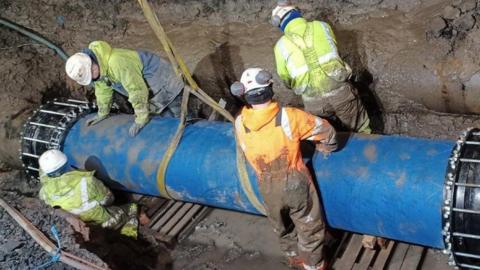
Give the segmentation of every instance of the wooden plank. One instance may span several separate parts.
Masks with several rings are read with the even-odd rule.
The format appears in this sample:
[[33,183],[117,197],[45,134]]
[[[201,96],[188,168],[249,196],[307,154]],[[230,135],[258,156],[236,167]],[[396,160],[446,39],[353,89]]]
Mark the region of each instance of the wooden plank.
[[191,222],[195,214],[204,208],[203,206],[196,204],[195,203],[191,209],[190,207],[190,209],[186,215],[182,217],[182,218],[169,233],[171,235],[176,235],[190,222]]
[[[197,213],[194,214],[189,223],[188,221],[185,226],[178,231],[176,232],[178,241],[181,241],[186,238],[191,234],[191,232],[195,230],[195,228],[199,222],[203,220],[212,210],[213,209],[208,207],[204,206],[199,209]],[[170,233],[173,233],[171,232],[177,228],[175,226]]]
[[165,225],[160,229],[160,233],[167,234],[173,227],[188,211],[193,205],[192,203],[185,203]]
[[146,212],[147,215],[150,219],[162,206],[167,204],[168,200],[159,198],[158,199],[154,199],[153,203],[152,203],[149,205],[147,205],[148,209]]
[[177,212],[180,207],[182,207],[184,203],[182,202],[175,202],[165,214],[154,224],[150,227],[154,230],[158,230],[162,226]]
[[377,251],[378,250],[365,248],[360,260],[359,263],[356,263],[353,268],[355,270],[368,270],[373,258],[377,252]]
[[378,255],[372,268],[374,270],[381,270],[385,269],[385,266],[392,253],[392,251],[394,247],[396,244],[393,240],[388,240],[388,243],[386,244],[386,248],[381,250]]
[[391,257],[390,262],[387,266],[386,269],[391,270],[400,270],[402,265],[409,246],[408,244],[397,242],[396,246]]
[[334,268],[334,269],[343,270],[348,270],[352,269],[353,265],[354,265],[357,258],[363,247],[362,244],[362,238],[363,236],[358,234],[354,234],[349,242],[347,247],[344,253],[340,259],[335,263]]
[[401,270],[411,270],[418,269],[419,264],[425,253],[425,251],[424,253],[425,248],[420,246],[410,245],[407,252],[403,263],[401,267]]
[[175,201],[171,200],[168,200],[166,204],[165,204],[155,213],[151,219],[149,226],[151,227],[155,224],[156,224],[159,219],[175,204]]

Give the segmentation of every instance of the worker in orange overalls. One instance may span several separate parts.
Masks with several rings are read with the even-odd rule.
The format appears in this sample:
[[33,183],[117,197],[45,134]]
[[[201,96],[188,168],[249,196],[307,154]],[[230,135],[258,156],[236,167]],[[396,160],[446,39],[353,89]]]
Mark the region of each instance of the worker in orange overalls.
[[318,142],[317,149],[327,154],[336,149],[336,134],[334,128],[325,120],[295,108],[281,107],[277,102],[273,101],[272,78],[271,74],[259,68],[249,68],[243,72],[240,82],[235,82],[231,87],[232,95],[243,96],[248,105],[244,107],[234,123],[239,143],[247,159],[257,174],[259,189],[263,197],[267,216],[280,240],[280,244],[288,259],[290,266],[306,269],[326,269],[323,253],[324,229],[319,198],[310,174],[302,159],[300,148],[300,140],[309,140]]

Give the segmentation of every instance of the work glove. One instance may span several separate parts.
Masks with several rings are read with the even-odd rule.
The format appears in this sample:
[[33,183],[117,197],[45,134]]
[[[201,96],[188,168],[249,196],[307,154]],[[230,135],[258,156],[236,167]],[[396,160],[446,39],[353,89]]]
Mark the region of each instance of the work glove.
[[325,158],[328,157],[329,154],[337,149],[337,143],[331,144],[318,143],[317,145],[316,143],[316,150],[321,152],[323,153]]
[[133,123],[129,129],[129,136],[131,137],[135,137],[139,132],[145,125],[146,124],[143,124]]
[[92,126],[97,124],[107,118],[106,114],[105,116],[101,116],[97,115],[97,116],[92,118],[86,121],[87,125],[88,126]]

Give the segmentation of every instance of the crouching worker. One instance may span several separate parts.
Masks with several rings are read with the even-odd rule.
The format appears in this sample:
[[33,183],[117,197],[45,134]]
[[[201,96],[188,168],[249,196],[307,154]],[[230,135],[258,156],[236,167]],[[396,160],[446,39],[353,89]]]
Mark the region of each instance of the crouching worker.
[[120,206],[113,206],[114,197],[110,190],[99,180],[93,176],[94,172],[72,170],[68,168],[68,161],[66,155],[58,150],[48,150],[41,155],[39,159],[41,188],[39,193],[40,199],[52,207],[58,207],[78,217],[83,221],[89,223],[93,223],[102,227],[114,230],[120,230],[121,234],[135,238],[137,238],[138,221],[137,218],[137,205],[133,203]]
[[258,179],[259,190],[263,197],[268,218],[273,226],[275,233],[279,236],[281,248],[287,257],[290,266],[308,269],[326,269],[327,265],[323,257],[324,229],[319,198],[310,174],[303,161],[300,150],[300,140],[309,140],[318,142],[317,149],[323,152],[330,152],[336,150],[336,135],[335,131],[328,121],[295,108],[281,107],[278,103],[273,101],[272,80],[271,74],[259,68],[251,68],[244,71],[240,82],[234,83],[231,87],[232,95],[243,96],[248,105],[244,107],[234,123],[239,143],[247,159],[254,169]]
[[149,113],[165,116],[179,117],[181,108],[181,92],[185,86],[182,78],[176,75],[170,63],[157,55],[149,52],[116,48],[112,48],[106,41],[95,41],[90,43],[88,48],[71,56],[67,61],[65,67],[67,75],[81,85],[88,85],[93,82],[98,109],[98,116],[88,121],[88,125],[94,125],[108,117],[112,103],[113,90],[127,97],[135,112],[135,121],[129,129],[129,135],[133,137],[149,122]]

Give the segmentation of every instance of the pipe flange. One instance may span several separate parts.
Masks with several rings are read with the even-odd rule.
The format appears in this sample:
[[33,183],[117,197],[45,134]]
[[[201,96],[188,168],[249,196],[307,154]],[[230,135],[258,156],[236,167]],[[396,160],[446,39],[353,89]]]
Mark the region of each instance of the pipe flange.
[[448,162],[444,188],[444,198],[442,206],[442,232],[445,248],[442,252],[448,256],[448,264],[460,268],[469,268],[472,266],[480,265],[480,235],[475,234],[475,232],[480,232],[480,129],[469,128],[461,134],[454,147]]
[[85,101],[70,99],[55,99],[40,106],[34,111],[33,115],[29,117],[23,126],[20,138],[20,142],[19,157],[28,176],[32,179],[38,178],[39,174],[38,158],[45,151],[51,149],[58,149],[62,150],[64,140],[70,127],[80,118],[87,114],[91,113],[95,110],[95,106],[89,102]]

